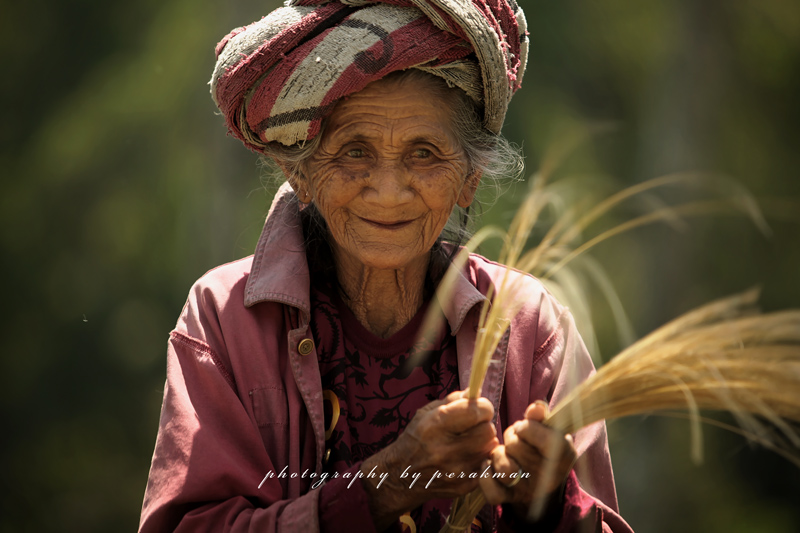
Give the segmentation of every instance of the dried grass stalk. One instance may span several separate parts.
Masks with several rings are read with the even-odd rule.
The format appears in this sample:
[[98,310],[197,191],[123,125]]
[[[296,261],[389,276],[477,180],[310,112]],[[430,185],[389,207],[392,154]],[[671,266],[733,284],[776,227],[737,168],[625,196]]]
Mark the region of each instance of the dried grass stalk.
[[[699,460],[701,450],[700,409],[723,410],[733,413],[745,434],[776,449],[780,440],[771,435],[763,419],[780,432],[781,441],[800,448],[800,438],[787,421],[800,422],[800,310],[758,315],[755,305],[759,291],[753,290],[700,307],[669,323],[627,348],[574,390],[548,414],[543,423],[568,434],[594,422],[638,414],[688,408],[692,429],[692,455]],[[540,215],[556,198],[546,185],[547,174],[534,179],[532,190],[518,211],[504,240],[500,263],[550,279],[547,287],[559,295],[573,295],[570,304],[585,296],[569,266],[582,253],[611,236],[657,221],[673,222],[680,216],[706,214],[733,205],[746,212],[763,231],[768,230],[751,197],[740,190],[732,199],[689,203],[661,208],[618,225],[579,245],[574,244],[584,229],[621,202],[633,196],[659,187],[698,182],[698,175],[681,174],[649,181],[611,196],[578,218],[576,209],[566,211],[534,249],[522,252]],[[470,382],[470,398],[478,398],[490,358],[520,304],[514,300],[515,288],[505,277],[482,311]],[[455,500],[442,533],[465,531],[486,501],[480,489]],[[608,296],[616,315],[624,315],[603,272],[594,264],[590,273]],[[453,278],[436,294],[440,302],[445,300]],[[460,270],[466,260],[466,252],[453,267]],[[477,235],[477,243],[488,237],[489,230]],[[473,241],[467,245],[471,251],[477,244]]]
[[[573,391],[549,413],[544,423],[566,433],[571,433],[594,422],[654,411],[689,408],[694,427],[699,426],[699,409],[730,411],[747,433],[760,436],[768,433],[760,419],[768,421],[794,446],[800,447],[800,438],[785,420],[800,422],[800,311],[795,310],[759,315],[753,309],[759,291],[752,290],[747,292],[706,305],[671,322],[626,349]],[[700,460],[700,432],[694,429],[693,456]]]
[[[592,423],[627,416],[688,408],[692,429],[692,456],[699,461],[702,447],[700,423],[711,421],[700,416],[700,410],[728,411],[733,414],[741,428],[740,432],[758,442],[776,450],[800,467],[800,460],[786,448],[800,448],[800,437],[791,422],[800,423],[800,309],[757,315],[753,308],[759,291],[753,290],[702,306],[663,326],[622,352],[564,398],[545,418],[543,423],[564,433],[573,433]],[[486,502],[478,489],[454,505],[443,532],[462,531]]]

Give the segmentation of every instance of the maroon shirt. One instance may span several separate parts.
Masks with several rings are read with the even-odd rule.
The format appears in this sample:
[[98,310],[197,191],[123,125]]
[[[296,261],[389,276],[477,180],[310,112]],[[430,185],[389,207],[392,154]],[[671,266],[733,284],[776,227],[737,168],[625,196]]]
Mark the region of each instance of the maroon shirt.
[[[431,343],[419,341],[416,337],[428,306],[423,306],[409,323],[389,338],[380,338],[365,328],[336,294],[331,294],[311,288],[312,311],[311,328],[316,345],[323,390],[325,395],[325,427],[330,436],[326,441],[326,453],[331,450],[324,467],[327,474],[343,473],[397,440],[418,409],[459,389],[457,371],[458,363],[454,337],[447,331]],[[417,526],[417,531],[440,531],[450,509],[451,500],[430,500],[409,514]],[[325,501],[328,490],[324,489],[321,498]],[[328,391],[336,395],[335,399],[330,398]]]

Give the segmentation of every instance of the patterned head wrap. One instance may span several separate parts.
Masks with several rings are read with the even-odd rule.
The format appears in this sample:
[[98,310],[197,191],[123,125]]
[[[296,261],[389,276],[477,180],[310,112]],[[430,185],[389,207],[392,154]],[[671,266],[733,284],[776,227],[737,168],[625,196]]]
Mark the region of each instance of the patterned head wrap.
[[288,0],[286,6],[279,8],[257,22],[234,30],[216,46],[217,61],[211,81],[212,96],[225,117],[230,132],[252,150],[259,151],[271,141],[288,146],[313,138],[319,133],[322,121],[340,99],[395,71],[416,68],[442,78],[451,86],[459,87],[483,109],[484,127],[499,134],[512,95],[520,86],[527,59],[528,40],[524,15],[514,0]]

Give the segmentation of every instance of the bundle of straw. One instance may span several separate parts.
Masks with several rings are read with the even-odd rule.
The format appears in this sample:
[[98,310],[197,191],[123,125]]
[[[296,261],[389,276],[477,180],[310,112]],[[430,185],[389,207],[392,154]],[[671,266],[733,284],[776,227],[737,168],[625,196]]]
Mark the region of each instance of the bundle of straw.
[[[758,315],[754,308],[759,291],[750,291],[707,304],[672,321],[629,347],[576,388],[548,414],[543,423],[564,433],[572,433],[594,422],[633,415],[688,408],[692,425],[692,454],[698,462],[702,456],[701,409],[727,411],[733,414],[746,435],[778,452],[800,467],[800,461],[787,450],[800,447],[800,438],[790,422],[800,423],[800,309]],[[486,502],[479,489],[455,501],[443,532],[463,531]]]
[[759,420],[767,420],[791,446],[800,447],[800,437],[786,420],[800,422],[800,309],[758,315],[755,306],[759,291],[751,290],[703,306],[676,319],[635,343],[615,357],[562,400],[545,418],[544,423],[564,433],[571,433],[594,422],[649,412],[688,408],[693,426],[693,457],[699,461],[701,457],[700,409],[723,410],[732,413],[747,434],[765,443],[771,430]]
[[[597,421],[674,409],[688,409],[691,421],[693,457],[701,457],[700,408],[733,412],[744,433],[795,461],[784,449],[800,446],[800,438],[787,421],[800,422],[800,310],[759,315],[754,307],[759,291],[753,290],[697,308],[631,345],[574,390],[550,412],[542,423],[568,434]],[[576,247],[571,246],[582,230],[621,201],[658,187],[697,180],[697,176],[679,175],[655,179],[615,194],[577,219],[571,210],[557,222],[534,249],[522,253],[539,215],[554,198],[545,186],[546,176],[539,175],[504,239],[500,262],[516,269],[531,272],[547,280],[561,274],[569,285],[572,275],[566,265],[593,246],[607,238],[639,226],[684,215],[706,213],[732,203],[747,212],[759,226],[765,226],[751,199],[743,194],[730,201],[695,202],[660,209],[628,221]],[[470,377],[469,398],[478,398],[490,359],[521,302],[514,301],[515,287],[505,277],[483,308]],[[442,533],[464,531],[486,502],[480,489],[455,500]],[[447,297],[452,281],[466,260],[466,254],[488,237],[500,233],[497,229],[485,229],[477,233],[454,263],[436,294],[440,302]],[[547,288],[569,297],[570,291],[552,282]],[[771,435],[761,418],[777,429],[780,436]]]

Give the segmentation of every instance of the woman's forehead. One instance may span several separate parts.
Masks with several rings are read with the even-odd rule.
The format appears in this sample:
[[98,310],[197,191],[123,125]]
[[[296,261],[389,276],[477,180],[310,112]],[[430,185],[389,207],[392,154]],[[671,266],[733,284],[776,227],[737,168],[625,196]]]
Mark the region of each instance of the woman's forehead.
[[326,132],[335,137],[343,135],[348,137],[359,136],[366,139],[390,134],[399,135],[404,139],[440,137],[442,141],[452,137],[451,128],[451,107],[438,92],[432,90],[429,84],[412,78],[401,83],[394,80],[380,80],[369,85],[363,90],[340,102],[329,118]]

